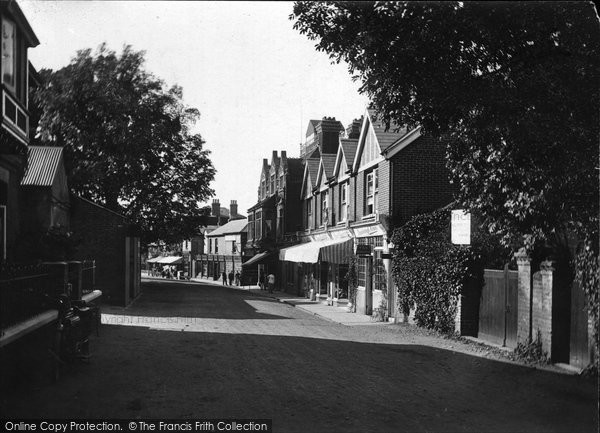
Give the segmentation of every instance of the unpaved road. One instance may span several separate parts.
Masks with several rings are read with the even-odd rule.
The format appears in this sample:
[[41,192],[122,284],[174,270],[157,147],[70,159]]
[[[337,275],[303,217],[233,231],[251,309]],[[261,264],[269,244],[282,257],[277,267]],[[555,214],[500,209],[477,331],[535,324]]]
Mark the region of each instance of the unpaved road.
[[444,349],[449,343],[435,344],[434,339],[411,326],[346,326],[330,322],[288,305],[224,287],[157,281],[144,282],[144,295],[129,309],[105,309],[101,336],[93,339],[93,362],[89,365],[74,366],[56,385],[41,380],[30,382],[13,392],[2,390],[1,417],[52,418],[272,418],[274,432],[398,432],[402,431],[537,432],[596,432],[598,424],[597,386],[593,380],[548,372]]

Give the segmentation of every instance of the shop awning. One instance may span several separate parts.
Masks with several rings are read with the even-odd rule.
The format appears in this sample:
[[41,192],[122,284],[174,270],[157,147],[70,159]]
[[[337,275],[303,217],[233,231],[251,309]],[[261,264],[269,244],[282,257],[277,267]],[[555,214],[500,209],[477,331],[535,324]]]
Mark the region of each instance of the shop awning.
[[348,263],[348,256],[353,254],[353,239],[334,239],[328,240],[309,242],[280,250],[279,259],[283,261],[287,261],[303,263],[316,263],[320,261],[332,263],[343,264]]
[[263,252],[258,254],[257,254],[250,259],[246,262],[242,264],[243,267],[253,265],[255,265],[259,263],[272,254],[269,252]]
[[183,258],[179,256],[163,256],[154,258],[147,260],[147,263],[152,263],[171,264],[177,264],[182,262]]

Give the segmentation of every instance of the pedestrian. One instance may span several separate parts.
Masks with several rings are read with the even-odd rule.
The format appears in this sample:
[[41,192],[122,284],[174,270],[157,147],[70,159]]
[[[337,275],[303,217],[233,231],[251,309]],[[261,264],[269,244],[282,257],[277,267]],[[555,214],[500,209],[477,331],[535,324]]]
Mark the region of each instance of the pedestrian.
[[304,294],[305,298],[309,299],[309,275],[307,274],[305,274],[304,279],[304,285],[303,290],[304,288]]
[[236,286],[240,286],[240,284],[241,276],[239,271],[238,270],[235,274],[235,284]]
[[272,273],[268,275],[268,285],[269,293],[273,293],[274,289],[275,281],[275,277]]
[[228,275],[229,283],[229,285],[233,285],[234,275],[234,274],[233,270],[231,270]]
[[223,285],[227,285],[227,276],[225,271],[222,271],[222,279]]
[[265,290],[264,283],[265,277],[263,272],[262,270],[259,274],[258,284],[260,288],[260,290]]

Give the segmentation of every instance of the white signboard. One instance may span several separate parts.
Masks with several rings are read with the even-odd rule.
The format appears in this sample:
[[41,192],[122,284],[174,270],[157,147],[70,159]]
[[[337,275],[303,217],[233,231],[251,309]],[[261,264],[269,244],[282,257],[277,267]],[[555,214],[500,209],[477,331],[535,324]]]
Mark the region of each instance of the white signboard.
[[466,245],[470,245],[471,235],[471,215],[463,210],[451,210],[451,241],[453,244]]

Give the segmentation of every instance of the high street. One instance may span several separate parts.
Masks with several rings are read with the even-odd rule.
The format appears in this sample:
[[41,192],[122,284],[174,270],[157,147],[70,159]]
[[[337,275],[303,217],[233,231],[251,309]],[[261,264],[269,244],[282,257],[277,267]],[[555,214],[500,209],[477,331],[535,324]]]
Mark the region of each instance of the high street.
[[273,299],[226,287],[206,284],[147,280],[140,298],[128,309],[105,307],[100,335],[92,340],[93,357],[90,364],[75,366],[55,384],[48,382],[26,384],[3,404],[1,417],[56,418],[192,419],[197,418],[272,418],[275,432],[456,431],[486,432],[491,431],[595,431],[598,423],[595,382],[587,378],[545,371],[470,354],[461,347],[462,343],[433,336],[413,326],[370,323],[348,326],[329,321]]

